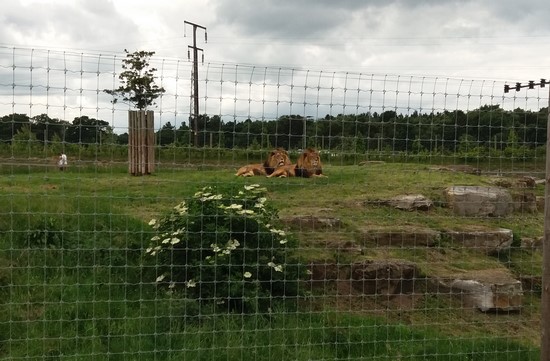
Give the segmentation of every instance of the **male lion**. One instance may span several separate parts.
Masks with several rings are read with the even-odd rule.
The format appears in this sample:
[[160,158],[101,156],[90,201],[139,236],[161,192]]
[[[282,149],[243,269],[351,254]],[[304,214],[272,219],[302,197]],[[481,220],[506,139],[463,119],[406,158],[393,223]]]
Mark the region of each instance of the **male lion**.
[[299,157],[296,164],[287,165],[280,167],[267,177],[302,177],[306,178],[315,177],[327,177],[322,172],[322,163],[318,152],[312,148],[308,148]]
[[273,150],[269,153],[267,158],[263,164],[250,164],[242,167],[237,170],[236,176],[241,176],[246,177],[258,175],[262,175],[264,176],[272,174],[274,170],[282,166],[291,164],[291,162],[287,151],[282,148],[278,148]]

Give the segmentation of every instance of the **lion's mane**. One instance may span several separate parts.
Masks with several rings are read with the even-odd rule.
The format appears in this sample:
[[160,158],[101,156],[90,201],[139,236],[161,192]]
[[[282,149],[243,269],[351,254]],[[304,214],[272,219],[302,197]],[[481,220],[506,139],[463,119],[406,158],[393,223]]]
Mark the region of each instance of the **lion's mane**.
[[273,171],[268,177],[302,177],[306,178],[315,177],[326,177],[323,173],[321,160],[318,151],[312,148],[308,148],[299,157],[296,164],[282,166]]
[[291,162],[287,151],[282,148],[278,148],[269,152],[267,157],[263,164],[250,164],[242,167],[237,171],[236,176],[245,176],[243,177],[258,175],[263,175],[263,176],[272,174],[274,170],[280,167],[291,164]]
[[267,175],[273,174],[274,170],[282,166],[289,165],[292,163],[290,160],[288,153],[284,148],[278,148],[271,151],[263,165],[263,167]]
[[306,178],[323,176],[322,164],[319,153],[316,149],[312,148],[308,148],[301,154],[297,161],[295,171],[297,177],[304,177]]

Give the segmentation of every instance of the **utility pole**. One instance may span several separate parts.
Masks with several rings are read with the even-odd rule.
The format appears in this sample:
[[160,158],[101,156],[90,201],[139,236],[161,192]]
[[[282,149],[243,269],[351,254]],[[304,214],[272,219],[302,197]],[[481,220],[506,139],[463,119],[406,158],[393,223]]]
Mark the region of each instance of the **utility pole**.
[[[192,120],[193,124],[194,142],[194,146],[197,147],[198,145],[198,130],[199,108],[198,80],[198,51],[201,51],[202,55],[202,62],[204,62],[204,56],[203,49],[196,46],[196,38],[197,28],[203,29],[205,33],[205,44],[207,41],[207,36],[206,27],[193,23],[184,20],[184,37],[185,35],[185,25],[191,25],[193,28],[193,46],[188,45],[188,49],[194,49],[193,50],[193,73],[192,77],[193,83],[192,93],[193,101],[193,111]],[[190,58],[190,54],[188,50],[188,58]]]
[[[540,361],[550,361],[550,92],[549,94],[549,101],[547,127],[546,150],[545,196],[544,211],[544,228],[542,272],[542,289],[541,312],[541,346]],[[514,89],[519,92],[523,86],[533,90],[536,85],[544,88],[546,84],[550,84],[550,81],[546,81],[544,78],[538,83],[529,80],[528,84],[524,85],[517,83],[512,88],[508,85],[504,85],[504,92],[508,93],[510,89]]]

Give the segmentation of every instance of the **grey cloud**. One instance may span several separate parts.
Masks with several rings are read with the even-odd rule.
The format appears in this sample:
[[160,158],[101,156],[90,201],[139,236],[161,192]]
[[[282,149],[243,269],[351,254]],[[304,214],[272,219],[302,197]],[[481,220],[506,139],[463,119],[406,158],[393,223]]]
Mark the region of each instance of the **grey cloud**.
[[353,11],[366,7],[359,2],[347,1],[342,2],[328,1],[314,2],[281,0],[276,2],[272,1],[258,1],[252,2],[244,0],[233,1],[223,0],[218,3],[216,11],[218,21],[238,28],[244,33],[265,36],[304,37],[310,37],[327,32],[350,19]]
[[52,38],[56,39],[55,47],[87,49],[95,49],[102,44],[109,44],[114,42],[110,39],[118,38],[117,33],[122,32],[127,34],[127,38],[137,40],[140,34],[135,34],[135,27],[132,21],[121,16],[116,12],[112,2],[108,0],[97,0],[95,1],[77,1],[60,4],[53,4],[35,3],[31,5],[24,6],[17,2],[14,2],[4,6],[1,20],[6,30],[0,34],[0,43],[33,46],[41,46],[43,41],[51,41]]

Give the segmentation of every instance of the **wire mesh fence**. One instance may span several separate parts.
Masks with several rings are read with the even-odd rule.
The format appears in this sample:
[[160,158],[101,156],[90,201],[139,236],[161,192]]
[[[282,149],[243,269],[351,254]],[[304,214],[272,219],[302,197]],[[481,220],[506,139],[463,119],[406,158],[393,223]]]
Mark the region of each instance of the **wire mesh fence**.
[[[129,106],[104,91],[118,88],[123,55],[64,52],[0,47],[0,357],[7,360],[162,360],[183,359],[266,360],[400,359],[415,360],[537,360],[540,356],[542,247],[544,228],[544,182],[548,95],[544,89],[530,89],[520,93],[503,93],[504,84],[498,81],[320,71],[213,63],[203,64],[195,75],[188,60],[152,58],[157,83],[166,90],[149,109],[154,111],[154,168],[148,176],[129,175]],[[200,117],[193,117],[193,96],[199,97]],[[192,94],[193,77],[199,80],[199,94]]]

